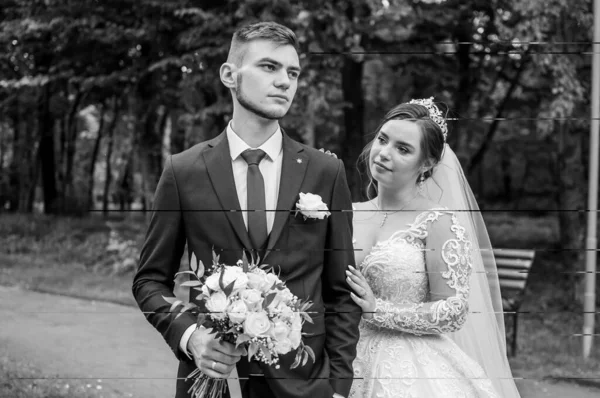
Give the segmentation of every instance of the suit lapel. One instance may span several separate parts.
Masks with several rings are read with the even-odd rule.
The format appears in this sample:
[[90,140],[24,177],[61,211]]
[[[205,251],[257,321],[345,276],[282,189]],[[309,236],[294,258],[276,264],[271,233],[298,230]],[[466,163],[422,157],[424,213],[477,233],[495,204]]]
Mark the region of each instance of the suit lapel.
[[268,240],[266,252],[263,261],[272,250],[280,236],[288,219],[290,213],[298,196],[300,188],[305,176],[309,159],[302,146],[298,143],[290,138],[282,131],[283,135],[283,153],[282,166],[276,213],[273,226]]
[[225,132],[224,132],[207,144],[211,149],[206,150],[203,154],[207,170],[212,184],[223,209],[232,227],[238,236],[245,248],[251,249],[252,245],[244,223],[234,181],[231,158]]

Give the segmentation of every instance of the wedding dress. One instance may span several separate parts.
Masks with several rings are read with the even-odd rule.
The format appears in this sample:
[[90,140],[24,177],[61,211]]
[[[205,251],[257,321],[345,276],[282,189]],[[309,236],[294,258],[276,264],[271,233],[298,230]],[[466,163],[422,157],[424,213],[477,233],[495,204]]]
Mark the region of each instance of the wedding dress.
[[442,207],[420,213],[408,228],[397,231],[388,240],[377,242],[359,266],[377,299],[376,312],[372,318],[361,320],[360,329],[361,336],[357,348],[357,356],[354,363],[354,380],[350,397],[373,398],[462,397],[500,397],[481,365],[464,352],[450,336],[464,326],[469,314],[469,297],[473,244],[456,214]]

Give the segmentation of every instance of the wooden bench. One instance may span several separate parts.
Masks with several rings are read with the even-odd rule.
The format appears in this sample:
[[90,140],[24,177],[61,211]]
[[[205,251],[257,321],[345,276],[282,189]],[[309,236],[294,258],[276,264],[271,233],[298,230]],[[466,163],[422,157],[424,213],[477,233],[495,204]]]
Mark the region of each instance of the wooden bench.
[[529,273],[535,257],[535,250],[509,249],[494,249],[493,251],[496,262],[501,292],[503,308],[505,315],[512,315],[512,334],[510,355],[515,355],[517,348],[518,316],[518,312],[521,305],[528,278]]

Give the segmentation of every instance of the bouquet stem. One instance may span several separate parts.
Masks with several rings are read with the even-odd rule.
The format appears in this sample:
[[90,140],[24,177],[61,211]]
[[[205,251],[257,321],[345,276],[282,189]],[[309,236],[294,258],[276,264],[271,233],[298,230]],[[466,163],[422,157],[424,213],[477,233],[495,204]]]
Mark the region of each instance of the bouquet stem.
[[192,394],[192,398],[221,398],[226,391],[227,379],[217,379],[209,377],[202,373],[199,369],[196,369],[186,377],[186,381],[190,379],[194,379],[194,383],[187,392]]

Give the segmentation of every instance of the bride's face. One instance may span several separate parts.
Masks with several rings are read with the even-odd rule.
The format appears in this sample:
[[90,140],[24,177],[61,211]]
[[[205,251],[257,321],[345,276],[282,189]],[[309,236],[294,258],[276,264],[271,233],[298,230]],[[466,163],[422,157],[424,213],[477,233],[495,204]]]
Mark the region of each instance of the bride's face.
[[421,130],[415,122],[406,120],[391,120],[384,124],[376,136],[371,149],[369,159],[369,165],[371,173],[380,186],[384,186],[395,189],[403,188],[410,184],[415,185],[422,166],[421,155]]

